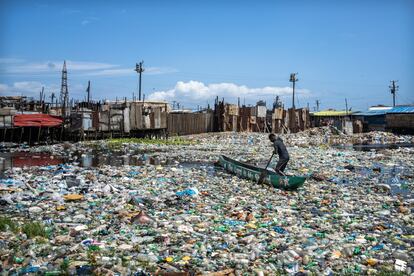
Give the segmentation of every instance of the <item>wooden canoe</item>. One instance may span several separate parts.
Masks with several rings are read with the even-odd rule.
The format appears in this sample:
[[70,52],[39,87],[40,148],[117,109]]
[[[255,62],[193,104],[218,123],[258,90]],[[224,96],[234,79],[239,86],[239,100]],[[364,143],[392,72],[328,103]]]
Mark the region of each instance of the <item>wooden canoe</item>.
[[[237,175],[238,177],[249,179],[256,182],[258,181],[262,171],[264,171],[264,168],[261,168],[237,161],[228,157],[221,155],[219,158],[219,165],[223,167],[227,171]],[[297,176],[281,176],[274,172],[268,171],[266,176],[263,180],[263,183],[267,184],[279,189],[288,190],[294,190],[303,185],[306,179],[305,177]]]

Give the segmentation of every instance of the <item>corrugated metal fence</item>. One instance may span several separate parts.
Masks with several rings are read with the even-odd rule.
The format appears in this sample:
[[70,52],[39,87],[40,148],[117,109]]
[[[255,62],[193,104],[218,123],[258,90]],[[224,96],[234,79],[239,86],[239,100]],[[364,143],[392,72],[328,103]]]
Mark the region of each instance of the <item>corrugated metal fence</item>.
[[169,113],[168,116],[168,122],[167,127],[169,135],[185,135],[202,133],[211,132],[215,129],[213,128],[214,118],[214,113]]

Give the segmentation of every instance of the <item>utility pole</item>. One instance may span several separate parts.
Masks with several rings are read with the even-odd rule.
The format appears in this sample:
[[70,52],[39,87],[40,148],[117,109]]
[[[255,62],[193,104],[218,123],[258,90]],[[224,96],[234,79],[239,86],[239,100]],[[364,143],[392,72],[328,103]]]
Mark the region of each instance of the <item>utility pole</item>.
[[346,115],[348,115],[348,105],[346,97],[345,99],[346,111]]
[[399,86],[396,86],[396,82],[399,82],[395,80],[392,80],[391,83],[391,85],[389,86],[391,94],[393,95],[393,107],[395,107],[395,95],[398,90]]
[[319,113],[319,107],[321,102],[318,100],[316,100],[316,109]]
[[43,111],[43,101],[42,103],[44,96],[43,97],[44,93],[44,88],[42,85],[42,89],[39,96],[39,104],[41,111],[42,113]]
[[144,61],[139,62],[141,63],[136,63],[136,67],[135,71],[139,74],[139,101],[141,101],[141,86],[142,72],[144,72],[144,70],[143,65]]
[[55,93],[53,91],[50,97],[51,99],[51,106],[53,107],[55,97]]
[[316,110],[318,113],[319,109],[320,101],[318,100],[316,100]]
[[87,94],[87,102],[89,105],[90,101],[90,79],[88,82],[88,86],[86,90]]
[[42,107],[42,103],[44,92],[44,88],[42,85],[42,90],[41,90],[39,99],[39,103]]
[[291,73],[290,75],[290,79],[289,81],[293,83],[293,93],[292,104],[292,108],[295,109],[295,82],[299,80],[296,77],[296,75],[299,73]]

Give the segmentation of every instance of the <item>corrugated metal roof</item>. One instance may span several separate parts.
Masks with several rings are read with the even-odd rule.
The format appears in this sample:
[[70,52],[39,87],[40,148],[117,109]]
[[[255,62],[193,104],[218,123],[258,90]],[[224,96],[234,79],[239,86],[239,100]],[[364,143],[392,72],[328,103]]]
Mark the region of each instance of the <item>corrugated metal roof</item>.
[[[414,113],[414,106],[397,106],[387,110],[386,109],[382,110],[370,110],[359,112],[348,112],[348,115],[361,116],[375,116],[384,115],[390,113]],[[327,110],[325,111],[321,111],[312,113],[313,116],[327,117],[334,116],[345,116],[347,115],[346,111]]]
[[414,106],[399,106],[386,110],[369,110],[360,112],[356,112],[352,115],[359,116],[373,116],[384,115],[390,113],[414,113]]
[[395,107],[388,111],[387,113],[414,113],[414,106],[399,106]]
[[388,110],[366,110],[368,111],[357,112],[352,115],[357,116],[377,116],[384,115],[388,112],[390,111]]
[[343,116],[350,115],[353,113],[351,112],[331,110],[327,110],[325,111],[321,111],[313,113],[314,116],[324,116],[328,117],[333,116]]

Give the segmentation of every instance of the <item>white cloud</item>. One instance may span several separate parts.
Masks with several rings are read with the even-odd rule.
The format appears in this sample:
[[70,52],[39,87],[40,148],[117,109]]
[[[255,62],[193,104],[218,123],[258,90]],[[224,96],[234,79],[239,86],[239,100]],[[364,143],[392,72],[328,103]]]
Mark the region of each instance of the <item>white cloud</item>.
[[74,14],[78,14],[83,12],[81,10],[71,9],[65,9],[61,11],[63,12],[61,13],[66,14],[71,14],[69,15]]
[[[185,82],[181,81],[177,82],[174,88],[166,91],[157,91],[149,95],[149,99],[154,100],[162,100],[171,101],[173,100],[192,105],[203,104],[207,101],[211,101],[216,97],[222,98],[224,97],[226,101],[232,102],[236,102],[238,97],[243,100],[245,99],[247,102],[254,103],[260,99],[267,100],[269,104],[277,94],[282,97],[287,96],[291,96],[292,92],[292,87],[281,87],[267,86],[259,88],[253,88],[243,85],[239,85],[232,83],[214,83],[206,85],[203,82],[193,81]],[[296,91],[299,96],[306,96],[310,94],[309,90],[305,89],[297,89]]]
[[[79,71],[83,71],[105,69],[117,67],[120,65],[109,64],[107,63],[91,62],[73,61],[72,61],[66,61],[68,71],[70,70]],[[60,71],[62,67],[63,63],[64,62],[59,62],[61,63],[57,63]]]
[[105,69],[103,70],[90,72],[86,73],[86,75],[91,76],[119,76],[132,75],[136,72],[131,68],[120,68],[118,69]]
[[[86,73],[86,75],[93,76],[124,76],[135,75],[136,73],[135,68],[130,67],[132,68],[124,68],[106,69],[98,71],[94,71]],[[149,68],[145,68],[144,74],[149,75],[157,75],[173,73],[178,72],[176,69],[168,67],[147,67]]]
[[96,17],[88,17],[84,19],[81,23],[82,25],[86,25],[94,21],[96,21],[100,19]]
[[4,84],[0,84],[0,93],[2,93],[2,95],[6,93],[8,89],[8,85]]
[[31,92],[33,92],[31,93],[40,91],[43,85],[39,82],[29,81],[25,81],[21,82],[15,82],[13,85],[13,89],[19,90],[20,91]]
[[24,60],[23,59],[13,58],[0,58],[0,64],[12,64],[24,62]]
[[[60,83],[44,83],[36,81],[20,81],[9,84],[0,83],[0,95],[5,96],[24,96],[38,98],[43,86],[47,100],[53,92],[57,98],[60,96]],[[68,87],[70,98],[79,99],[83,99],[86,94],[86,83],[83,84],[79,83],[73,83],[68,83]],[[92,94],[95,92],[93,90]]]
[[52,90],[56,95],[59,90],[59,89],[58,85],[51,84],[51,85],[44,84],[40,82],[34,81],[22,81],[18,82],[15,82],[11,85],[4,84],[0,84],[0,92],[2,95],[13,96],[18,95],[22,95],[30,97],[37,97],[42,89],[43,86],[46,94],[51,93]]
[[[12,62],[4,63],[0,64],[0,72],[7,74],[36,74],[58,72],[62,70],[63,65],[63,61],[57,61],[31,62],[24,62],[21,61],[17,62]],[[112,68],[119,66],[120,65],[116,65],[105,63],[92,62],[72,61],[66,61],[68,71],[79,71],[102,70]]]
[[147,67],[149,68],[145,68],[144,74],[145,73],[149,75],[156,75],[165,74],[174,73],[178,72],[178,70],[174,68],[168,67]]
[[[63,66],[63,61],[28,62],[22,59],[8,58],[0,58],[0,74],[29,74],[36,75],[43,74],[60,73]],[[66,60],[67,69],[70,74],[81,74],[91,76],[124,76],[136,74],[134,67],[128,68],[123,68],[119,65],[106,63],[78,61]],[[169,67],[149,67],[145,69],[144,74],[151,75],[157,75],[178,72],[176,69]]]

